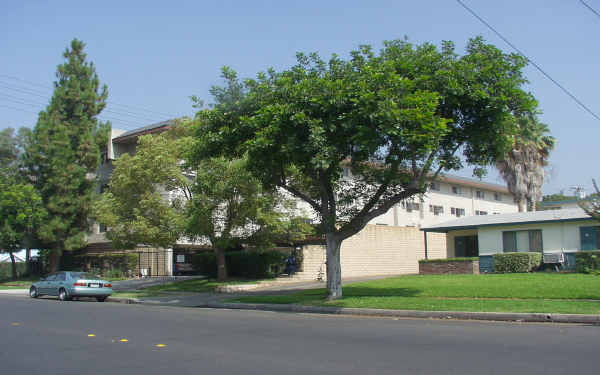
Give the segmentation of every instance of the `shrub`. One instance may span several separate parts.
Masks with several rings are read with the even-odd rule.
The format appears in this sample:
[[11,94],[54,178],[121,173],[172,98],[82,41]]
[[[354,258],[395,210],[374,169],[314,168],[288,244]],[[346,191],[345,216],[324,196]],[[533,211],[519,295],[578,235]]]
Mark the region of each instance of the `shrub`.
[[192,256],[192,265],[193,269],[202,275],[212,278],[215,278],[217,275],[217,270],[216,255],[211,251],[203,251],[205,252],[200,252]]
[[[287,256],[277,251],[265,251],[261,250],[255,251],[242,251],[234,251],[225,253],[228,276],[250,279],[260,279],[264,278],[275,277],[276,273],[271,270],[274,268],[281,268],[283,265]],[[195,255],[192,262],[194,269],[199,273],[213,278],[217,276],[216,255],[211,252],[202,252]]]
[[452,258],[432,259],[425,259],[419,260],[419,263],[439,263],[458,262],[478,261],[480,257],[455,257],[457,258]]
[[542,260],[542,254],[535,252],[515,252],[511,253],[501,253],[493,255],[494,263],[494,271],[500,273],[519,273],[530,272],[540,267]]
[[575,253],[575,258],[576,272],[583,273],[591,273],[596,274],[600,273],[600,250],[595,251],[581,251]]

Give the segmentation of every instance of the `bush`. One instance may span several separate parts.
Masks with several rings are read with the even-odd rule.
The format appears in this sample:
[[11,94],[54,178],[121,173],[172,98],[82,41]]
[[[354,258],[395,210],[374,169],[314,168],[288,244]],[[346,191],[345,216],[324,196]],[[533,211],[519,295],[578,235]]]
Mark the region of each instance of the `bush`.
[[[6,263],[0,263],[0,280],[10,280],[12,277],[12,265],[11,261]],[[15,264],[16,266],[17,277],[22,277],[26,272],[26,263],[21,262]]]
[[[228,252],[225,254],[228,276],[250,279],[257,279],[268,278],[278,276],[273,270],[273,268],[282,268],[287,256],[277,251],[247,251],[238,251]],[[216,255],[212,252],[203,252],[196,254],[193,258],[192,263],[195,270],[201,274],[213,278],[217,276]]]
[[432,259],[425,259],[419,260],[419,263],[439,263],[458,262],[478,261],[480,257],[455,257],[457,258],[452,258]]
[[600,250],[595,251],[581,251],[575,253],[575,258],[576,272],[583,273],[589,273],[596,274],[600,273]]
[[530,272],[540,267],[542,262],[542,254],[535,252],[515,252],[511,253],[501,253],[493,255],[494,263],[494,271],[498,273],[519,273]]
[[202,275],[212,278],[215,278],[217,275],[217,271],[216,256],[214,252],[207,252],[200,252],[192,256],[192,265],[193,269]]

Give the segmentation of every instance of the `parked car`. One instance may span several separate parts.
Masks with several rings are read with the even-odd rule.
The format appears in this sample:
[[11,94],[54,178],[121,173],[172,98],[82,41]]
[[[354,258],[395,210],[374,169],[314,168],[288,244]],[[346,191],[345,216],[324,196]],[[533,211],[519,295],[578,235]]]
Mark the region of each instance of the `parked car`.
[[29,294],[33,299],[43,295],[58,296],[58,300],[65,301],[70,300],[75,297],[95,297],[99,302],[103,302],[106,298],[112,294],[112,284],[105,280],[101,279],[97,276],[90,273],[66,271],[62,271],[51,274],[35,283],[34,282],[30,288]]

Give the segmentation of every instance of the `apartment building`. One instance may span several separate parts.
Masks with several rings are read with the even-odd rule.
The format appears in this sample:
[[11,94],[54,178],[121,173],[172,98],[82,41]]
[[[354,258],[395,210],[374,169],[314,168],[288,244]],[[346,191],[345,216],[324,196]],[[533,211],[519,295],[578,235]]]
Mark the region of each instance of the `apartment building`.
[[469,178],[445,175],[432,185],[428,192],[422,196],[415,197],[410,201],[396,205],[385,214],[373,219],[370,224],[394,226],[408,226],[417,227],[428,226],[466,216],[487,215],[518,212],[518,207],[506,186],[484,182]]

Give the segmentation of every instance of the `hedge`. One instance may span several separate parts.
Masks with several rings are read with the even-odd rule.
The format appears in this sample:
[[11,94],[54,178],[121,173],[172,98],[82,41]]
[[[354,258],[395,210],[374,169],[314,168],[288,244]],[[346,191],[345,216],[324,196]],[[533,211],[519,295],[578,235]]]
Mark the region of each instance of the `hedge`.
[[494,263],[494,271],[498,273],[519,273],[530,272],[540,267],[542,262],[542,254],[537,252],[514,252],[510,253],[501,253],[493,255]]
[[433,259],[427,259],[419,260],[419,263],[442,263],[457,262],[461,262],[478,261],[480,257],[458,257],[454,258]]
[[600,273],[600,249],[595,251],[584,251],[576,252],[575,255],[576,272],[583,273],[593,273],[595,274]]
[[[276,251],[266,251],[262,250],[254,251],[247,251],[238,251],[226,252],[225,257],[228,276],[250,279],[256,279],[269,278],[277,276],[277,272],[272,269],[281,269],[284,265],[287,255]],[[203,275],[214,278],[217,276],[216,255],[212,252],[202,252],[193,256],[192,263],[195,271]]]

